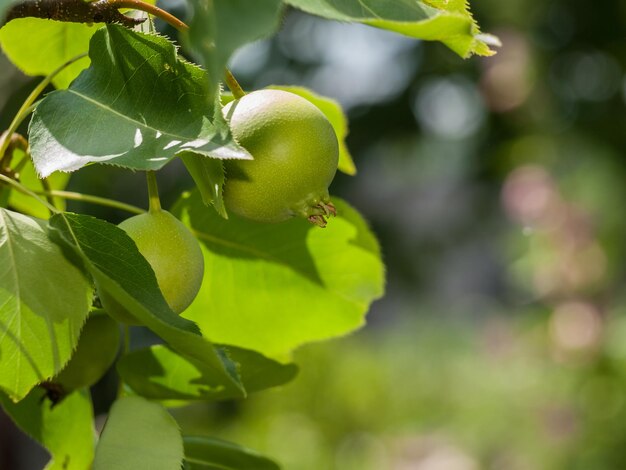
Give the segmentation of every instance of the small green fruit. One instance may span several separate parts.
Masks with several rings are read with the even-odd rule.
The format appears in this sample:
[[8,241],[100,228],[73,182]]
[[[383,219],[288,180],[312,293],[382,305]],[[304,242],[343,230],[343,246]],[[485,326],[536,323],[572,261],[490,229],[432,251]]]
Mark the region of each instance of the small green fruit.
[[204,259],[198,242],[191,232],[175,217],[169,212],[162,210],[158,210],[135,216],[124,221],[119,225],[135,242],[139,251],[150,264],[155,273],[157,281],[165,299],[172,310],[176,313],[181,313],[191,304],[198,292],[202,282],[204,270]]
[[339,152],[337,138],[332,125],[318,108],[307,100],[295,94],[279,90],[260,90],[248,94],[224,107],[224,113],[238,142],[253,156],[255,160],[226,160],[225,165],[227,181],[224,186],[224,202],[230,211],[250,219],[263,222],[280,222],[294,216],[302,216],[321,226],[325,225],[325,217],[336,212],[329,199],[328,188],[337,170]]
[[95,311],[90,314],[81,332],[77,347],[65,368],[50,382],[61,387],[64,393],[69,393],[77,389],[94,385],[105,373],[115,361],[119,348],[120,336],[119,327],[117,323],[102,311]]

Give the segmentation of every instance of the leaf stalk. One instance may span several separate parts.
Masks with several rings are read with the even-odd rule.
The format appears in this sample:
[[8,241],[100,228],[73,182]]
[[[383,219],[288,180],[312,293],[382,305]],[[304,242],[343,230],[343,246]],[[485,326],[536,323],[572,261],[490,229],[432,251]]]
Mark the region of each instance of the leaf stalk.
[[61,213],[58,209],[46,201],[41,198],[34,192],[15,180],[4,175],[0,174],[0,181],[4,182],[11,186],[18,191],[23,193],[32,197],[49,209],[52,214]]
[[149,212],[158,212],[162,210],[158,191],[158,186],[156,178],[156,175],[154,171],[147,171],[146,174],[148,187],[149,201]]
[[31,113],[34,108],[32,106],[40,95],[51,82],[54,77],[68,66],[81,59],[87,56],[87,53],[82,53],[70,59],[56,69],[43,79],[32,91],[23,103],[13,119],[5,135],[0,144],[0,157],[4,156],[12,140],[12,136],[16,133],[17,129],[27,116]]
[[86,194],[74,192],[58,190],[51,190],[47,191],[34,191],[34,193],[55,198],[59,198],[69,200],[71,200],[109,207],[135,214],[142,214],[146,212],[145,210],[136,206],[110,199]]

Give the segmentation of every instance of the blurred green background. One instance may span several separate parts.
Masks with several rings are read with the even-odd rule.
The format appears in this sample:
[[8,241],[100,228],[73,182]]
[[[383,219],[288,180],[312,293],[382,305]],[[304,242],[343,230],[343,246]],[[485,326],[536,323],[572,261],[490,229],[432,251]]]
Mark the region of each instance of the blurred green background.
[[[348,141],[359,171],[356,177],[338,175],[330,191],[348,199],[365,215],[380,238],[388,268],[387,296],[373,306],[367,327],[347,338],[303,347],[293,357],[301,367],[300,377],[281,389],[262,392],[246,401],[194,406],[173,411],[185,431],[231,439],[274,457],[290,470],[437,470],[626,469],[626,243],[626,159],[626,1],[610,0],[596,3],[580,0],[474,0],[471,5],[483,30],[498,35],[504,44],[494,58],[461,60],[440,44],[418,42],[368,27],[330,22],[289,11],[279,34],[238,51],[231,67],[246,90],[274,84],[300,84],[340,101],[349,114],[351,132]],[[142,176],[94,165],[73,176],[69,189],[146,204]],[[46,454],[14,431],[6,418],[0,418],[0,469],[40,469]],[[21,76],[3,59],[0,65],[0,125],[4,129],[35,80]],[[176,161],[158,175],[166,205],[192,183]],[[98,412],[105,411],[116,393],[112,376],[93,389]],[[119,222],[125,214],[73,203],[70,208]],[[142,330],[134,330],[136,344],[152,341]],[[183,7],[179,1],[162,2],[172,12]]]

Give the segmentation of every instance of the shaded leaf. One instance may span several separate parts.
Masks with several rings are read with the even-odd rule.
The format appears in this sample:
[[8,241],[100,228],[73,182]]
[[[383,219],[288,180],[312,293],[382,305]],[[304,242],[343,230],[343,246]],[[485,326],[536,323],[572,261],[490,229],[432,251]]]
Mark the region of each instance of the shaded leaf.
[[2,25],[2,20],[5,16],[9,8],[14,4],[18,2],[18,0],[0,0],[0,25]]
[[269,88],[282,90],[296,94],[308,100],[321,110],[334,128],[339,144],[339,157],[338,170],[350,175],[356,174],[356,168],[351,155],[346,144],[346,139],[348,132],[348,121],[339,103],[329,98],[319,95],[304,87],[292,86],[270,86]]
[[212,204],[217,212],[224,218],[228,218],[223,199],[223,187],[225,180],[225,173],[223,163],[219,160],[206,158],[200,155],[190,152],[186,152],[180,155],[182,160],[193,179],[201,195],[204,205]]
[[174,45],[163,37],[135,32],[116,25],[108,25],[95,33],[91,41],[89,53],[92,63],[72,84],[69,89],[52,92],[39,103],[33,116],[29,131],[31,151],[36,168],[40,175],[46,176],[55,171],[73,171],[93,162],[112,164],[138,170],[157,170],[179,153],[188,150],[215,158],[251,158],[248,153],[234,142],[217,106],[214,105],[216,95],[208,86],[205,72],[197,67],[178,58]]
[[185,459],[185,470],[219,469],[228,470],[280,470],[280,466],[269,458],[265,457],[250,449],[224,440],[209,437],[193,436],[183,436]]
[[112,224],[93,217],[69,213],[55,215],[50,220],[50,224],[64,242],[75,251],[84,261],[87,269],[93,277],[102,300],[110,296],[142,323],[166,341],[173,349],[184,355],[207,375],[216,379],[214,386],[237,390],[242,397],[244,393],[233,363],[214,349],[211,343],[201,336],[195,324],[178,316],[170,309],[159,288],[154,272],[147,261],[139,252],[135,243],[123,230]]
[[58,373],[68,361],[78,341],[79,334],[88,313],[91,302],[92,288],[84,274],[64,256],[60,248],[49,239],[45,222],[0,208],[0,301],[0,385],[14,401],[23,398],[32,387]]
[[183,443],[177,423],[161,405],[149,402],[139,397],[125,397],[116,401],[112,407],[97,447],[92,470],[177,470],[181,468],[183,457]]
[[[118,361],[117,368],[122,379],[135,393],[149,399],[166,400],[219,400],[239,397],[228,390],[219,390],[212,386],[215,380],[207,376],[192,363],[165,346],[159,345],[131,352]],[[241,380],[248,393],[254,392],[281,385],[293,379],[299,369],[293,364],[281,364],[269,359],[254,351],[229,346],[220,348],[237,364]]]
[[198,61],[209,71],[209,81],[215,89],[223,77],[223,70],[229,58],[235,50],[245,44],[265,37],[276,31],[279,25],[280,14],[283,6],[281,0],[188,0],[189,9],[188,22],[190,29],[185,42]]
[[462,57],[467,57],[473,54],[484,55],[493,54],[480,32],[469,11],[467,0],[436,0],[414,1],[362,0],[285,0],[285,2],[306,12],[333,20],[357,22],[392,31],[419,39],[441,41]]
[[192,227],[201,243],[205,259],[205,278],[200,293],[183,315],[197,323],[204,334],[213,341],[255,350],[271,357],[280,356],[305,343],[342,335],[361,326],[370,303],[383,294],[384,270],[377,242],[358,213],[344,202],[335,200],[339,216],[329,221],[327,229],[320,229],[299,218],[278,224],[255,223],[233,215],[226,221],[203,205],[200,196],[196,193],[182,197],[175,209],[185,223]]
[[19,428],[47,449],[50,453],[52,458],[45,470],[84,470],[89,469],[94,457],[95,431],[93,421],[93,409],[89,393],[85,390],[77,391],[67,396],[61,401],[55,404],[46,397],[46,391],[41,388],[35,388],[28,396],[18,403],[14,403],[4,394],[0,392],[0,401],[5,411]]

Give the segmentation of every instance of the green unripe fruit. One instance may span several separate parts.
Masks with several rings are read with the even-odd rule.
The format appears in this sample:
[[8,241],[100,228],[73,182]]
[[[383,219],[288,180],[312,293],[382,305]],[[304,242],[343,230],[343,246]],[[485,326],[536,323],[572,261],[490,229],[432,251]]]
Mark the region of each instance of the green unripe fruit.
[[70,360],[64,368],[51,382],[61,387],[63,393],[69,393],[77,389],[94,385],[104,374],[114,362],[119,349],[120,335],[118,324],[102,311],[91,312],[81,332],[77,347]]
[[260,90],[248,94],[226,106],[224,112],[236,140],[253,156],[255,160],[226,160],[225,165],[227,181],[224,186],[224,199],[226,207],[232,212],[250,219],[263,222],[280,222],[294,216],[302,216],[319,225],[325,225],[324,217],[334,213],[334,208],[330,202],[328,188],[337,170],[339,152],[337,138],[332,125],[321,111],[306,99],[292,93],[278,90]]
[[175,217],[168,212],[161,209],[132,217],[124,221],[119,225],[135,242],[139,251],[150,264],[155,273],[157,281],[165,299],[172,310],[176,313],[181,313],[191,304],[198,292],[202,282],[204,270],[204,259],[198,242],[191,232]]

